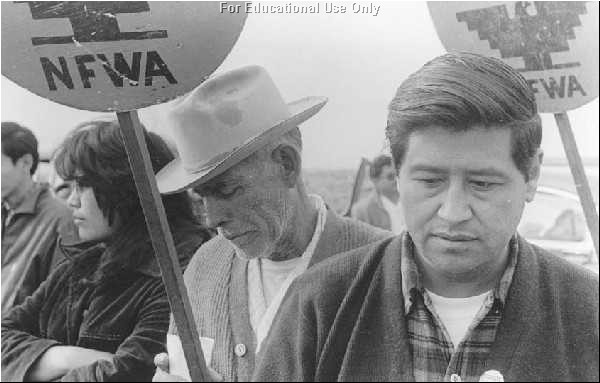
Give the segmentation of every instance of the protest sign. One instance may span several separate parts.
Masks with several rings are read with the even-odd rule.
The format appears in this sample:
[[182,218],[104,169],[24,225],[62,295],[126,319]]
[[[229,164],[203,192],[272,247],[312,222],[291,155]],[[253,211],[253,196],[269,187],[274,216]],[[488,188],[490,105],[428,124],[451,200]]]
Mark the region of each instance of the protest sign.
[[439,37],[446,49],[454,51],[469,51],[501,59],[519,71],[527,80],[535,94],[539,111],[543,113],[557,113],[577,108],[598,97],[599,78],[598,73],[599,57],[598,48],[598,2],[429,2],[428,6]]
[[171,100],[188,92],[199,84],[220,65],[237,40],[245,20],[245,13],[221,13],[218,3],[128,1],[124,2],[2,2],[2,73],[17,84],[43,97],[74,108],[95,111],[128,111]]

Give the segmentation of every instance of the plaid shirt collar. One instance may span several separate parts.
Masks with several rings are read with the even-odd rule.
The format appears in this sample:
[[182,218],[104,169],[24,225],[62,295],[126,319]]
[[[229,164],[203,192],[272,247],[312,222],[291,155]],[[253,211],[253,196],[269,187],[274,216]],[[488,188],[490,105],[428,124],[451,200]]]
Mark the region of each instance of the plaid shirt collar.
[[[422,284],[419,272],[414,257],[415,251],[413,242],[408,232],[404,232],[402,239],[402,256],[401,260],[402,288],[405,305],[405,316],[409,313],[413,302],[412,295],[413,290],[421,294],[425,291]],[[504,306],[513,277],[517,262],[518,252],[518,241],[516,235],[511,238],[509,245],[509,262],[501,278],[495,287],[493,292],[494,296],[494,300],[498,299]]]

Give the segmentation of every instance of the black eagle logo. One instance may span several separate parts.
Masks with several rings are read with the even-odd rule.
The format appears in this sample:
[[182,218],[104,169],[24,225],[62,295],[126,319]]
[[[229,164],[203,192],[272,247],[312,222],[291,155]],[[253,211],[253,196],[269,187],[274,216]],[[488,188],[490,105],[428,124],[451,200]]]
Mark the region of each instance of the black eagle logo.
[[480,39],[489,41],[491,49],[499,49],[502,58],[523,57],[525,68],[519,68],[520,71],[534,71],[575,67],[581,64],[577,62],[554,64],[550,53],[569,51],[568,40],[576,38],[574,28],[582,25],[579,16],[587,13],[585,2],[574,2],[558,1],[556,2],[517,2],[514,6],[514,17],[509,17],[507,6],[502,5],[456,13],[457,21],[466,23],[469,31],[477,31]]

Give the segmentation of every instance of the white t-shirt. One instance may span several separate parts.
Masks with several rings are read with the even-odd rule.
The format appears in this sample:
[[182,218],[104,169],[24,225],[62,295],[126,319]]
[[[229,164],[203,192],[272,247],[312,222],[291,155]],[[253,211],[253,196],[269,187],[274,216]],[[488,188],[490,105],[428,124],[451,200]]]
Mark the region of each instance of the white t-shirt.
[[403,209],[399,199],[397,203],[394,203],[389,199],[383,195],[380,195],[382,203],[384,208],[387,212],[390,218],[391,224],[391,231],[396,234],[400,234],[405,228],[405,223],[403,213]]
[[310,242],[301,256],[290,260],[274,262],[269,260],[258,258],[249,261],[247,274],[248,288],[248,301],[250,324],[256,336],[256,353],[258,353],[262,342],[268,333],[273,320],[286,293],[293,280],[307,269],[325,225],[327,210],[325,203],[321,198],[315,195],[310,195],[318,211],[317,223]]
[[294,269],[302,264],[302,258],[298,257],[290,260],[276,262],[265,259],[254,259],[249,262],[248,271],[249,303],[249,314],[251,326],[255,333],[266,310],[290,274]]
[[425,290],[429,296],[437,314],[448,332],[455,349],[465,337],[470,326],[473,322],[477,314],[482,307],[486,299],[492,292],[492,290],[480,295],[464,298],[450,298],[439,296],[428,290]]

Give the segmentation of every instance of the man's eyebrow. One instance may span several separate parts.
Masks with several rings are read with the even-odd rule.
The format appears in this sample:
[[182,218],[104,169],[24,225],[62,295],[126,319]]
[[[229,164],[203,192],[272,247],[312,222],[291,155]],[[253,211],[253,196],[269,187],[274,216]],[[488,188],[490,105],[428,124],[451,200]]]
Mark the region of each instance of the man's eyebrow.
[[490,167],[484,167],[486,168],[481,168],[469,170],[466,172],[470,175],[487,176],[493,176],[497,177],[506,178],[507,174],[501,170],[496,168]]
[[426,172],[439,174],[443,174],[448,173],[448,171],[439,167],[428,165],[423,165],[418,164],[414,165],[409,168],[410,172]]
[[[496,177],[507,178],[507,174],[501,170],[493,167],[482,167],[484,168],[468,169],[466,173],[470,175],[481,176],[492,176]],[[424,172],[438,174],[447,174],[448,170],[440,167],[429,165],[416,164],[410,168],[410,172]]]

